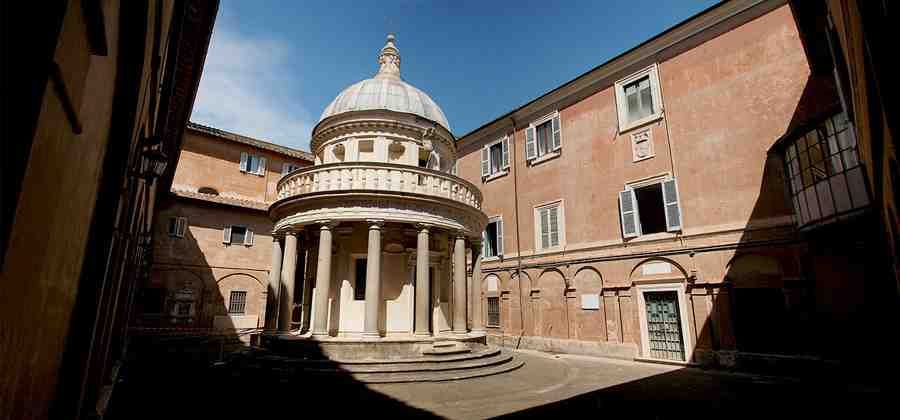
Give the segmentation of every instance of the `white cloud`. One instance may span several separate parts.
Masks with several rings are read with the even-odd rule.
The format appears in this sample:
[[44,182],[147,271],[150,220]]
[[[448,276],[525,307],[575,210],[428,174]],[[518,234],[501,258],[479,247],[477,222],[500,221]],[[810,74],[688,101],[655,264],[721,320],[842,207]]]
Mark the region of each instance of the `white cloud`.
[[290,77],[294,76],[288,59],[291,55],[290,45],[280,40],[248,37],[228,29],[226,21],[219,21],[214,31],[191,119],[195,122],[292,147],[307,150],[309,137],[314,121],[304,106],[298,102],[296,92],[292,92]]

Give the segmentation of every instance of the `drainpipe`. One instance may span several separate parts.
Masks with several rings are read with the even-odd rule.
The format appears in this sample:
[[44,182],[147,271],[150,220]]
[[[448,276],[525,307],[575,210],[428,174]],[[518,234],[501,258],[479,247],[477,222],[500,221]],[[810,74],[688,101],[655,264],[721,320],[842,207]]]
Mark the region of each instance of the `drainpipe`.
[[516,224],[516,247],[517,251],[516,262],[516,270],[519,290],[520,310],[521,330],[515,348],[519,349],[521,341],[525,331],[524,307],[521,277],[521,256],[520,227],[517,174],[518,174],[518,160],[515,153],[516,149],[516,120],[510,115],[510,119],[512,126],[512,137],[510,143],[510,152],[514,165],[513,177],[514,189],[514,217]]

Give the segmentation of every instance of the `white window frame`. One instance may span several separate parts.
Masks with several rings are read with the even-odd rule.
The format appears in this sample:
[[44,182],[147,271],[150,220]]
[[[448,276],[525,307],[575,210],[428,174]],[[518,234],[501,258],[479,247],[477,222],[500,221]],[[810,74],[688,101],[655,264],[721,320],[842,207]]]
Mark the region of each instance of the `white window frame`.
[[[239,167],[241,172],[246,173],[254,174],[260,176],[264,176],[266,171],[266,158],[260,155],[252,154],[245,152],[241,152],[240,165]],[[251,163],[255,158],[258,162],[256,171],[250,171]]]
[[[529,165],[533,166],[560,156],[562,148],[562,121],[560,112],[557,110],[540,118],[533,121],[526,129],[526,161]],[[549,150],[546,150],[541,153],[537,136],[537,127],[548,122],[551,124],[551,134],[550,143],[548,146]],[[529,154],[529,138],[534,142],[533,149],[534,154]],[[553,123],[554,119],[558,121],[558,126],[554,130]],[[556,137],[560,138],[558,144],[554,144]]]
[[679,362],[666,359],[657,359],[650,356],[649,347],[649,339],[644,292],[658,292],[675,291],[677,295],[681,325],[682,340],[685,353],[685,361],[680,363],[689,364],[692,358],[693,346],[688,322],[687,301],[684,283],[679,282],[677,283],[667,283],[635,285],[638,295],[638,311],[640,324],[641,344],[641,357],[645,359],[679,363]]
[[[536,253],[543,252],[551,252],[564,249],[566,243],[564,199],[560,199],[549,202],[540,204],[534,207],[534,248]],[[542,232],[541,228],[540,211],[551,207],[558,207],[557,227],[558,231],[559,241],[557,245],[551,246],[544,248],[541,241]]]
[[[510,136],[504,136],[487,144],[482,148],[481,152],[482,182],[487,182],[500,177],[507,175],[509,171],[510,162],[509,155],[509,141],[511,140]],[[495,172],[491,172],[492,166],[490,149],[499,144],[501,149],[499,170]],[[487,170],[485,170],[485,164],[487,164]]]
[[[670,235],[676,232],[682,232],[684,228],[684,214],[683,209],[680,204],[681,200],[681,195],[678,185],[677,179],[668,173],[658,175],[625,184],[624,190],[618,193],[620,225],[624,239],[645,236],[641,227],[639,209],[635,194],[635,190],[644,187],[656,184],[663,184],[660,186],[663,196],[663,210],[666,220],[666,231],[647,235],[663,234]],[[636,230],[636,234],[627,234],[624,230],[625,225],[624,214],[622,210],[621,194],[630,191],[634,206],[634,212]],[[676,205],[678,210],[679,222],[678,226],[671,226],[667,207],[670,205]],[[665,183],[674,181],[676,201],[668,203],[665,191]]]
[[[664,107],[660,87],[658,72],[658,65],[655,63],[651,65],[615,82],[615,92],[616,104],[619,126],[619,133],[623,133],[631,129],[644,125],[662,118],[664,111]],[[627,102],[624,90],[625,86],[646,76],[649,76],[652,100],[655,107],[654,112],[649,116],[633,121],[628,121]]]
[[[187,217],[169,217],[169,224],[167,228],[169,237],[183,238],[186,231],[187,225]],[[173,232],[171,229],[173,218],[175,221],[175,229]]]
[[227,225],[223,230],[223,243],[227,245],[234,245],[231,241],[231,233],[233,227],[239,227],[245,229],[245,236],[244,241],[242,245],[247,246],[253,246],[254,240],[254,233],[248,226],[244,225]]
[[493,223],[498,223],[497,237],[498,245],[498,253],[494,256],[486,256],[487,249],[486,242],[486,226],[482,236],[482,257],[484,261],[488,261],[499,260],[503,256],[504,250],[503,244],[504,232],[503,233],[504,225],[502,215],[489,217],[488,224]]

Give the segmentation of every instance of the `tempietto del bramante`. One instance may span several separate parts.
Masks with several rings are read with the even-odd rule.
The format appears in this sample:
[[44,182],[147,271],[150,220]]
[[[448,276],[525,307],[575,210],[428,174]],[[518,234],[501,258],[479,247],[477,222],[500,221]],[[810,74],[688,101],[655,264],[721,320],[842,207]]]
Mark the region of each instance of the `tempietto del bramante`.
[[[310,136],[314,165],[288,173],[277,183],[277,199],[268,210],[274,223],[273,254],[269,293],[277,296],[278,315],[268,317],[277,332],[263,336],[264,347],[277,353],[352,362],[341,369],[354,371],[360,359],[371,361],[355,376],[362,380],[381,380],[377,366],[382,362],[388,372],[399,363],[446,363],[440,374],[456,378],[518,367],[513,357],[486,343],[482,311],[466,311],[481,295],[469,296],[479,288],[468,286],[467,264],[471,261],[475,278],[480,278],[481,238],[488,219],[481,210],[482,194],[475,185],[452,174],[457,155],[456,142],[442,109],[426,94],[400,77],[400,53],[391,34],[378,57],[379,70],[375,76],[352,85],[339,94],[325,110]],[[291,323],[294,301],[300,302],[300,324]]]

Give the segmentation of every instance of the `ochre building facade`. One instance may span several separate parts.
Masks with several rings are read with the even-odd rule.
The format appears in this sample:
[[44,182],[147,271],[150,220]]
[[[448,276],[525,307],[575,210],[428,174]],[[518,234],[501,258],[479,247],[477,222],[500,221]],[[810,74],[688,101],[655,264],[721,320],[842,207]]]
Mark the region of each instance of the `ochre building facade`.
[[267,215],[268,205],[275,200],[275,186],[283,174],[312,164],[312,154],[212,128],[191,123],[185,132],[184,143],[169,195],[161,200],[154,229],[153,262],[151,273],[138,298],[136,325],[152,331],[157,328],[197,333],[251,329],[264,326],[267,292],[266,287],[270,264],[273,224]]
[[489,222],[485,233],[479,310],[484,311],[490,340],[510,346],[638,359],[745,367],[777,361],[820,361],[858,356],[859,343],[878,326],[877,296],[882,288],[865,279],[890,278],[865,250],[879,244],[865,239],[873,223],[864,166],[858,159],[854,129],[838,99],[833,76],[812,74],[790,7],[783,2],[734,2],[715,6],[536,99],[459,138],[458,174],[481,188]]

